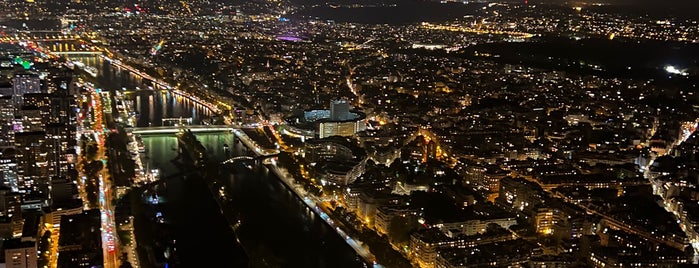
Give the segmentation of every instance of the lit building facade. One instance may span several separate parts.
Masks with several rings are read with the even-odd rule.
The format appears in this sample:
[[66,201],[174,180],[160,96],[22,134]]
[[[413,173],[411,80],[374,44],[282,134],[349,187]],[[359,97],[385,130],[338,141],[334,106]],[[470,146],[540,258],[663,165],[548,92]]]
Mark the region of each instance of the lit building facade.
[[39,76],[35,74],[29,73],[19,73],[14,76],[12,80],[13,88],[13,98],[14,106],[17,108],[21,107],[24,103],[24,95],[32,93],[41,93],[41,80]]
[[30,241],[22,241],[19,239],[8,240],[4,245],[5,249],[6,268],[34,268],[38,267],[38,258],[36,242]]
[[348,102],[343,100],[331,102],[329,110],[305,110],[303,114],[293,118],[287,119],[287,124],[283,133],[294,136],[300,136],[306,138],[325,138],[333,136],[344,136],[346,137],[353,136],[357,133],[366,130],[366,114],[356,111],[352,111]]
[[15,134],[15,142],[17,165],[17,176],[18,188],[20,192],[25,193],[36,191],[41,191],[46,192],[48,189],[48,167],[46,143],[46,133],[42,131],[36,132],[23,132]]

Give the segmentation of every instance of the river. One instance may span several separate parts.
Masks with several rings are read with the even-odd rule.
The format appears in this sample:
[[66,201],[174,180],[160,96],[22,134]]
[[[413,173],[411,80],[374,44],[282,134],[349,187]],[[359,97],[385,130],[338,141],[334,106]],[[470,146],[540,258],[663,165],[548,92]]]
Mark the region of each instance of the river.
[[[231,199],[231,211],[222,211],[204,182],[196,172],[177,161],[177,138],[173,135],[146,135],[141,138],[147,150],[146,157],[148,168],[159,170],[167,182],[151,187],[141,198],[139,209],[150,222],[146,224],[136,224],[141,256],[141,264],[158,263],[150,267],[180,267],[240,267],[245,261],[230,224],[221,213],[230,213],[240,220],[237,236],[246,252],[251,267],[363,267],[361,259],[336,233],[311,211],[272,173],[262,164],[247,164],[239,163],[222,167],[220,180],[226,183],[227,193]],[[164,92],[141,91],[130,95],[140,116],[137,126],[160,125],[163,118],[192,117],[195,124],[211,114],[204,107]],[[95,57],[77,58],[98,69],[97,86],[107,89],[122,89],[147,88],[147,84],[125,71],[117,69]],[[196,134],[212,158],[221,161],[228,156],[240,155],[244,149],[232,133]],[[224,151],[224,143],[232,148],[232,154]],[[153,203],[153,195],[158,197],[157,205]]]
[[95,68],[98,75],[96,78],[86,77],[88,81],[93,82],[99,87],[108,90],[125,90],[127,96],[134,104],[134,108],[139,114],[137,122],[137,127],[142,127],[168,125],[172,125],[172,120],[187,119],[191,118],[191,124],[200,124],[202,120],[211,116],[212,114],[210,110],[198,103],[166,91],[159,91],[147,90],[153,87],[152,83],[137,76],[132,75],[129,71],[117,67],[97,56],[79,56],[70,58],[73,60],[77,60]]

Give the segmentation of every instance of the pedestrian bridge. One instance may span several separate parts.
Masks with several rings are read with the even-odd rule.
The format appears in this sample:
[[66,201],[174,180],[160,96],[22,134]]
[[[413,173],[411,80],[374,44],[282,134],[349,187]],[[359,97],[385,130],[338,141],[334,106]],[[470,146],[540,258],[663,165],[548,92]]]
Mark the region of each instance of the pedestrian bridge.
[[260,155],[256,156],[239,156],[233,157],[222,162],[222,164],[229,164],[241,161],[263,160],[264,160],[268,158],[272,158],[277,156],[279,153],[278,151],[276,152],[272,152],[269,154]]
[[254,160],[256,158],[249,156],[238,156],[229,159],[222,162],[222,164],[227,164],[232,163],[236,161]]

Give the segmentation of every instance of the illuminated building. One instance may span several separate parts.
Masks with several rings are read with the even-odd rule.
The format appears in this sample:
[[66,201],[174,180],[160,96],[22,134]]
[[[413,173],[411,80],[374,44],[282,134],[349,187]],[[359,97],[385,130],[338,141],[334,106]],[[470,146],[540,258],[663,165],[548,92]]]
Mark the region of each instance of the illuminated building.
[[446,222],[433,225],[445,232],[447,231],[461,233],[467,235],[474,235],[485,232],[489,224],[496,224],[504,228],[508,228],[516,224],[516,218],[513,216],[506,216],[502,217],[494,217],[487,219],[471,219],[463,221]]
[[361,154],[361,149],[359,148],[350,141],[344,138],[336,137],[322,139],[310,140],[304,144],[305,146],[304,158],[311,162],[327,161],[332,160],[341,161],[353,159],[355,154]]
[[590,261],[593,267],[597,268],[620,267],[677,267],[688,262],[687,258],[681,254],[681,251],[673,252],[675,254],[664,254],[657,252],[650,252],[638,249],[622,247],[595,247],[590,254]]
[[646,180],[641,177],[632,177],[620,178],[616,175],[612,173],[598,173],[596,174],[582,174],[560,175],[551,175],[537,176],[537,180],[543,189],[550,190],[559,187],[585,187],[589,189],[604,188],[614,188],[621,189],[624,187],[644,185],[647,184]]
[[6,268],[34,268],[38,267],[37,264],[38,258],[36,242],[34,241],[23,241],[19,239],[6,240],[3,246],[5,248],[5,252]]
[[350,111],[349,103],[343,100],[331,102],[329,110],[310,110],[304,111],[302,116],[298,116],[287,119],[288,125],[283,133],[289,134],[293,136],[302,136],[308,138],[320,137],[321,139],[333,136],[353,136],[357,133],[366,130],[366,114],[356,111]]
[[339,100],[335,101],[332,101],[330,105],[330,120],[335,121],[343,121],[347,120],[354,119],[354,114],[353,116],[350,112],[350,107],[349,103],[345,100]]
[[11,189],[5,186],[0,186],[0,218],[3,219],[0,229],[1,237],[6,238],[19,237],[22,233],[22,229],[24,221],[21,208],[22,202],[22,198],[21,194],[11,191]]
[[499,196],[496,200],[501,203],[506,207],[511,207],[517,210],[527,212],[533,211],[534,207],[541,203],[547,195],[540,186],[533,182],[528,181],[521,178],[515,178],[505,177],[500,182]]
[[437,144],[434,140],[430,140],[426,145],[426,157],[429,159],[437,159],[437,149],[438,145]]
[[[14,191],[18,191],[18,185],[16,173],[16,163],[15,154],[16,150],[12,147],[8,147],[0,151],[0,177],[4,186],[8,187]],[[13,143],[14,146],[14,140]]]
[[58,256],[58,267],[84,267],[103,266],[102,241],[100,227],[100,211],[96,209],[86,211],[82,213],[73,215],[62,215],[60,220],[61,224],[58,246],[59,255]]
[[400,182],[396,182],[395,187],[394,185],[393,193],[401,195],[409,195],[413,192],[418,191],[429,191],[430,189],[431,188],[429,184],[421,183],[402,182],[398,181]]
[[323,178],[332,184],[341,185],[347,185],[351,183],[364,173],[365,159],[364,161],[355,163],[345,162],[346,163],[328,162],[322,166],[322,170],[324,171]]
[[362,189],[357,187],[354,187],[351,185],[346,188],[346,191],[343,191],[343,198],[345,203],[349,210],[356,211],[358,211],[359,207],[359,197]]
[[0,212],[2,216],[9,216],[9,217],[21,219],[22,212],[21,211],[21,195],[17,193],[11,191],[11,189],[6,187],[0,187]]
[[20,119],[20,123],[22,127],[21,131],[25,132],[38,131],[43,131],[45,126],[49,121],[51,106],[51,101],[50,94],[44,93],[28,93],[23,96],[24,104],[20,107],[16,116]]
[[44,130],[45,123],[44,117],[41,110],[37,106],[31,105],[24,105],[18,112],[18,120],[14,123],[16,127],[15,129],[17,133],[22,132],[35,132]]
[[365,123],[362,119],[358,121],[336,122],[337,121],[321,122],[319,126],[319,137],[324,138],[334,136],[351,136],[358,132],[362,131],[366,129]]
[[458,235],[447,234],[437,229],[433,228],[414,232],[410,237],[409,246],[410,258],[422,268],[427,268],[440,267],[437,263],[437,259],[439,254],[444,251],[457,250],[465,252],[469,252],[472,248],[489,244],[507,241],[514,239],[513,234],[508,230],[501,228],[493,228],[486,232],[485,231],[479,234],[469,235],[458,234]]
[[375,228],[378,234],[388,234],[390,229],[391,222],[397,217],[406,217],[413,220],[417,223],[417,217],[421,214],[420,210],[413,208],[409,206],[400,206],[393,205],[389,206],[383,206],[378,208],[375,217]]
[[484,175],[487,170],[487,168],[483,166],[477,165],[468,165],[465,169],[465,184],[469,184],[473,183],[475,184],[484,181],[485,177],[485,175]]
[[19,73],[14,76],[12,80],[13,88],[13,98],[14,106],[17,108],[21,107],[24,103],[24,95],[32,93],[41,93],[41,81],[39,76],[35,74],[27,73]]
[[46,146],[45,132],[41,131],[39,132],[23,132],[15,134],[15,142],[17,165],[17,178],[19,191],[25,193],[35,191],[41,191],[47,194],[48,186],[48,168]]
[[516,239],[501,243],[487,243],[464,249],[457,248],[440,250],[435,259],[435,268],[464,268],[487,267],[532,267],[526,265],[527,263],[537,251],[538,247],[535,244],[522,239]]
[[48,171],[51,176],[63,176],[69,168],[75,164],[77,157],[74,147],[76,145],[74,140],[76,130],[74,125],[70,125],[61,123],[51,123],[46,126],[47,142],[46,144],[47,150]]
[[14,111],[12,96],[10,95],[4,95],[0,97],[0,146],[13,146],[14,144],[13,136],[14,131],[13,127]]
[[75,215],[83,213],[83,202],[79,197],[76,185],[72,182],[64,178],[54,177],[51,181],[51,197],[50,212],[44,214],[44,222],[50,224],[55,228],[60,228],[61,224],[61,219],[63,219],[65,215]]
[[75,96],[76,92],[70,84],[70,77],[59,76],[53,80],[51,84],[56,84],[55,90],[50,95],[48,101],[49,107],[47,115],[47,123],[45,130],[47,134],[50,170],[50,175],[63,176],[69,167],[74,164],[76,157],[73,149],[77,144],[75,138],[77,130],[76,128],[77,122],[76,112],[77,106]]
[[573,263],[572,259],[569,255],[562,254],[558,255],[548,255],[534,256],[529,262],[531,268],[563,268],[570,267]]
[[538,208],[535,217],[535,225],[537,233],[545,235],[550,235],[555,232],[558,225],[566,221],[566,215],[561,211],[557,209],[549,208]]
[[375,227],[374,226],[375,220],[377,213],[377,208],[391,204],[397,204],[403,197],[395,195],[382,191],[370,190],[366,190],[359,193],[357,215],[363,220],[365,224],[371,228]]
[[65,218],[62,216],[73,215],[77,215],[83,213],[83,205],[80,199],[75,199],[70,202],[64,202],[61,204],[55,204],[53,205],[49,214],[46,214],[47,217],[45,219],[46,223],[52,224],[55,227],[59,228],[62,222],[60,221]]
[[371,153],[369,154],[369,158],[376,163],[385,165],[386,166],[390,166],[394,160],[401,158],[401,149],[397,146],[384,146],[386,147],[375,148],[371,148]]

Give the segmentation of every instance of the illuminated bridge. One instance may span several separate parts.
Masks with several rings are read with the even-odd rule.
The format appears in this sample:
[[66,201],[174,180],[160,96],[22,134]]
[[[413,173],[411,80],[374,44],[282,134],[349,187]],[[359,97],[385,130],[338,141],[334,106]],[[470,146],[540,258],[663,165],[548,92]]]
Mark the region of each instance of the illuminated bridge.
[[228,125],[191,125],[189,126],[166,126],[144,127],[135,127],[127,129],[128,130],[135,134],[142,134],[146,135],[151,134],[175,134],[180,132],[184,128],[191,130],[194,133],[219,132],[225,132],[227,131],[232,132],[237,129],[238,129],[244,126]]
[[254,152],[256,156],[263,156],[265,157],[277,155],[280,151],[276,149],[263,148],[256,142],[249,137],[241,128],[255,128],[250,125],[193,125],[189,126],[167,126],[145,127],[141,127],[127,128],[127,131],[130,131],[135,134],[147,135],[172,134],[180,133],[184,129],[189,129],[192,133],[223,132],[231,132],[247,147]]
[[224,164],[232,163],[236,161],[250,160],[254,160],[256,158],[249,156],[238,156],[231,158],[222,162]]
[[193,122],[193,118],[191,117],[174,117],[170,118],[163,118],[161,119],[163,123],[169,122],[167,123],[173,123],[176,125],[180,126],[189,125]]
[[274,154],[264,155],[254,156],[256,157],[250,156],[239,156],[233,157],[222,162],[222,164],[229,164],[241,161],[246,161],[261,160],[265,160],[268,158],[277,157],[278,153]]
[[67,34],[57,31],[16,31],[14,32],[9,32],[4,35],[0,36],[0,41],[9,42],[29,41],[40,42],[51,42],[66,41],[77,40],[81,38],[76,35]]
[[67,51],[61,52],[53,51],[50,53],[57,55],[101,55],[102,53],[103,52],[97,51]]

